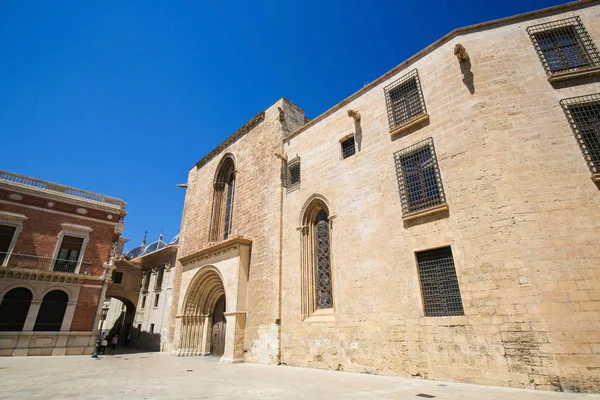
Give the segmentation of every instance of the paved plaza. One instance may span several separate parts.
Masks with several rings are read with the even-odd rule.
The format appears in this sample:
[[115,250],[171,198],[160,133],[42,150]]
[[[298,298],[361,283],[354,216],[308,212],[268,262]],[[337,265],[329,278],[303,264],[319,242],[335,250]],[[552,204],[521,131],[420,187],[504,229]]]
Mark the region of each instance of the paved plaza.
[[215,359],[199,357],[179,358],[162,353],[137,353],[102,357],[99,361],[86,356],[46,357],[22,357],[0,358],[0,399],[7,399],[246,399],[420,399],[431,398],[447,400],[462,399],[517,399],[521,400],[548,399],[600,399],[600,395],[547,392],[425,380],[390,377],[302,368],[266,366],[251,364],[218,364]]

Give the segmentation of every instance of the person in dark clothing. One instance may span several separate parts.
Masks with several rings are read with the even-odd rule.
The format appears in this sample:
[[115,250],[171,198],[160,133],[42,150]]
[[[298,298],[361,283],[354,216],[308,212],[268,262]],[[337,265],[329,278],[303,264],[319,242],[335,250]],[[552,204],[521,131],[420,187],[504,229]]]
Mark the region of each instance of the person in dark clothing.
[[115,350],[118,342],[118,336],[116,333],[112,338],[111,341],[110,355],[114,355]]

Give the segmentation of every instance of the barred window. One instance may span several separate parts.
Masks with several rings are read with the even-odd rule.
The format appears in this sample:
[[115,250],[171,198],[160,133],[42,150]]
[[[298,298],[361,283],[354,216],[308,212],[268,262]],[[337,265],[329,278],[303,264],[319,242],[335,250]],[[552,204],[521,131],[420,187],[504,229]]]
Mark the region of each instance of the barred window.
[[429,138],[399,151],[394,154],[397,177],[403,211],[404,215],[443,204],[446,202],[433,142],[433,138]]
[[464,315],[464,311],[458,282],[451,247],[447,246],[442,248],[418,252],[416,254],[420,284],[422,292],[425,316],[431,317]]
[[297,157],[285,163],[284,182],[288,193],[299,188],[301,179],[300,159],[297,155]]
[[570,124],[576,139],[592,174],[600,174],[600,93],[596,94],[576,97],[561,100],[560,103]]
[[164,266],[160,266],[157,270],[157,275],[155,283],[155,291],[160,291],[162,288],[163,279],[164,275],[164,270],[165,270]]
[[151,276],[151,272],[150,271],[146,271],[145,273],[144,271],[143,279],[142,292],[148,292],[150,283]]
[[422,92],[417,69],[415,69],[384,88],[390,130],[394,130],[403,124],[408,122],[422,115],[426,114],[426,108]]
[[315,249],[315,265],[316,287],[316,309],[333,307],[331,267],[330,262],[329,216],[325,210],[320,210],[317,216],[314,227]]
[[593,67],[600,66],[600,56],[596,47],[579,17],[574,17],[541,24],[526,28],[547,74],[559,73],[586,67]]
[[353,136],[347,139],[346,139],[341,142],[342,155],[343,159],[347,158],[355,154],[356,153],[354,136],[353,138]]

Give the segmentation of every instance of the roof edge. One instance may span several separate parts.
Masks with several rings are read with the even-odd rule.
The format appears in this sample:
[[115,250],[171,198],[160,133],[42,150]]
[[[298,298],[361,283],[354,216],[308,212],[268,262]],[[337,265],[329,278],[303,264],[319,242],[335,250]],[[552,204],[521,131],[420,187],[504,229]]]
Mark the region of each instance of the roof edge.
[[514,22],[528,19],[536,16],[574,9],[577,9],[600,3],[600,0],[580,0],[568,3],[502,18],[463,27],[457,28],[448,33],[381,76],[324,112],[290,134],[283,139],[284,143],[294,137],[316,124],[381,83],[398,72],[411,63],[431,52],[435,48],[455,37],[468,32],[483,28],[490,28],[508,22]]

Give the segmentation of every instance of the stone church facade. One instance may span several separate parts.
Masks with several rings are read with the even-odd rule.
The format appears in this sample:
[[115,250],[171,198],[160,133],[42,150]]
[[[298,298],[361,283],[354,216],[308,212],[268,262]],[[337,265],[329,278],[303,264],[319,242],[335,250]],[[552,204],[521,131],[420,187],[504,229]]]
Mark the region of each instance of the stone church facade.
[[289,365],[551,390],[600,391],[600,258],[597,253],[600,228],[600,57],[600,4],[596,1],[583,1],[455,30],[309,122],[300,107],[282,98],[242,127],[190,169],[174,277],[169,339],[172,355],[220,355],[221,361]]

